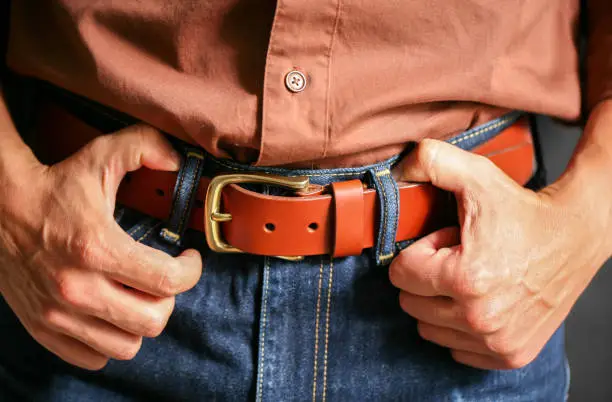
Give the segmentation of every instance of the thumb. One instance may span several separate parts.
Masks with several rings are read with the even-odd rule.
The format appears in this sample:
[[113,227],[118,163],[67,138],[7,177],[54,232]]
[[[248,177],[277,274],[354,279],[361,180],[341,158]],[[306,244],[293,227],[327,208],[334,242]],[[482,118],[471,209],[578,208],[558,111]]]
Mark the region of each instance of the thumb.
[[91,170],[95,173],[99,173],[107,194],[115,194],[121,181],[127,172],[134,171],[142,167],[146,167],[154,170],[175,171],[180,168],[180,157],[170,144],[158,130],[146,125],[134,125],[112,134],[99,137],[87,145],[77,156],[85,159]]
[[146,125],[134,125],[121,130],[113,134],[100,136],[96,138],[71,157],[55,166],[60,171],[77,173],[83,172],[98,182],[111,211],[115,205],[115,200],[119,185],[126,173],[144,167],[155,170],[174,171],[178,170],[180,166],[180,156],[174,150],[171,145],[158,130]]
[[415,149],[411,152],[400,162],[396,173],[398,180],[414,182],[430,182],[436,187],[455,193],[461,193],[466,189],[482,183],[486,178],[499,173],[494,164],[485,157],[474,154],[442,141],[430,139],[425,139],[420,142]]

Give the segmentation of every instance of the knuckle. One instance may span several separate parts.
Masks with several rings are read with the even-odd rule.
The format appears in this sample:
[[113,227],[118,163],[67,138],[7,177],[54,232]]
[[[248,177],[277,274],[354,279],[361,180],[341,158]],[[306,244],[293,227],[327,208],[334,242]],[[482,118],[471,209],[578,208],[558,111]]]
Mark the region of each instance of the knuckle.
[[137,355],[141,348],[142,344],[142,338],[139,337],[133,341],[129,342],[125,345],[116,353],[114,357],[119,360],[131,360]]
[[57,307],[55,306],[45,307],[40,317],[40,323],[45,327],[54,329],[61,328],[64,316],[64,313]]
[[503,333],[493,335],[484,338],[485,347],[490,351],[499,356],[504,357],[511,357],[517,354],[520,348],[520,346],[516,340],[511,338]]
[[487,317],[481,314],[481,310],[476,308],[470,308],[465,311],[465,320],[467,324],[470,329],[477,333],[485,334],[493,332],[497,329],[495,321],[487,318]]
[[68,274],[59,274],[56,279],[56,284],[57,296],[60,302],[72,306],[80,306],[84,304],[85,300],[83,291],[77,282]]
[[491,312],[490,308],[486,306],[473,305],[466,308],[465,311],[465,318],[471,328],[480,333],[486,334],[498,332],[504,328],[504,321],[495,312]]
[[460,265],[458,270],[459,274],[454,284],[455,290],[458,294],[468,297],[474,297],[478,298],[487,295],[493,287],[494,275],[486,268],[481,267],[481,264],[475,263],[468,263],[464,261]]
[[161,273],[159,278],[157,287],[160,292],[166,296],[172,296],[177,294],[181,292],[183,285],[181,281],[179,276],[175,272],[179,271],[174,270],[169,267]]
[[101,251],[103,248],[103,244],[100,237],[91,233],[89,231],[75,236],[70,245],[70,249],[77,262],[81,266],[85,266],[87,267],[99,265],[102,259]]
[[419,144],[417,148],[417,161],[423,168],[428,169],[433,164],[437,150],[439,145],[438,141],[430,139],[423,139]]

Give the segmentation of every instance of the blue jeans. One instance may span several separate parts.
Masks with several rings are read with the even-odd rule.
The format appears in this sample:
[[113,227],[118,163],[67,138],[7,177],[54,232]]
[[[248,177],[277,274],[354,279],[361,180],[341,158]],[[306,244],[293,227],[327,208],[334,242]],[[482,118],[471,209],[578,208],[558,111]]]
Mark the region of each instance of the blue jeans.
[[[359,178],[379,188],[386,224],[381,226],[377,248],[365,251],[362,255],[343,258],[317,256],[294,262],[253,255],[219,254],[209,251],[202,233],[187,229],[180,244],[172,244],[160,236],[161,229],[169,224],[122,207],[117,207],[116,218],[120,225],[136,240],[174,255],[188,247],[198,248],[204,259],[205,267],[199,283],[191,290],[177,297],[175,310],[164,333],[155,339],[145,339],[140,353],[132,361],[111,361],[101,372],[89,372],[68,365],[40,346],[30,337],[4,302],[0,302],[0,401],[128,401],[141,400],[164,401],[326,401],[391,401],[440,402],[448,401],[545,402],[565,400],[569,383],[569,371],[565,355],[563,327],[559,328],[537,358],[524,368],[504,371],[488,371],[471,368],[454,362],[448,350],[423,340],[417,334],[416,321],[401,310],[398,303],[398,291],[390,284],[384,255],[397,252],[408,244],[388,244],[398,212],[393,205],[396,185],[392,178],[374,183],[375,173],[392,167],[398,158],[361,168],[301,171],[243,166],[207,156],[201,172],[190,171],[196,165],[184,163],[186,173],[212,175],[235,170],[307,175],[316,183],[327,184],[333,181]],[[500,131],[517,116],[512,115],[449,140],[459,146],[470,149]],[[253,187],[257,192],[280,193],[279,188]]]

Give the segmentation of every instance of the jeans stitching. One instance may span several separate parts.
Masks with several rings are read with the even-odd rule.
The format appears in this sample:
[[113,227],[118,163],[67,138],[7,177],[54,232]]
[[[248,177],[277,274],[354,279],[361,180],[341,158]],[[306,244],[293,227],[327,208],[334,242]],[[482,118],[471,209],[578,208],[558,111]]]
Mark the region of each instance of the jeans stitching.
[[379,185],[381,190],[381,194],[383,198],[383,202],[381,203],[381,207],[383,214],[381,218],[383,222],[383,226],[380,240],[380,248],[378,256],[379,260],[384,256],[379,253],[384,252],[386,243],[385,239],[385,235],[387,226],[387,200],[386,191],[381,179],[376,173],[375,178]]
[[314,402],[316,399],[317,382],[318,372],[318,355],[319,333],[319,325],[321,294],[323,271],[323,257],[321,257],[320,267],[319,272],[319,277],[317,299],[316,309],[315,328],[315,342],[314,355],[313,382],[312,401]]
[[[191,198],[194,187],[198,184],[195,179],[197,176],[201,165],[202,159],[197,158],[197,163],[192,175],[191,174],[190,181],[191,183],[189,187],[188,193],[188,197]],[[185,223],[187,212],[190,203],[188,200],[185,204],[181,214],[181,217],[178,228],[178,233],[181,234]]]
[[264,273],[263,302],[262,311],[263,309],[262,319],[262,323],[260,346],[261,352],[259,360],[259,368],[258,395],[257,400],[262,402],[263,392],[264,362],[265,360],[265,339],[267,323],[267,300],[268,296],[269,276],[270,267],[269,262],[269,257],[264,257]]
[[140,237],[137,241],[139,243],[147,239],[155,230],[155,229],[161,225],[161,222],[158,222],[158,223],[154,225]]
[[462,137],[456,138],[448,143],[455,145],[464,141],[468,139],[476,137],[482,135],[503,125],[515,117],[507,117],[499,121],[488,127],[485,127],[476,131],[472,133],[466,134]]
[[[322,169],[325,170],[329,170],[329,172],[323,173],[306,173],[291,175],[286,175],[286,177],[294,177],[305,176],[312,177],[335,176],[351,176],[364,175],[370,170],[392,165],[400,157],[398,155],[386,160],[373,164],[357,168],[331,169]],[[211,157],[210,160],[215,163],[235,171],[253,171],[256,173],[277,174],[281,173],[272,170],[264,169],[252,169],[248,166],[243,167],[233,166],[229,162]],[[333,170],[344,170],[347,169],[351,171],[339,172],[333,172]]]
[[136,225],[126,233],[132,237],[135,233],[143,227],[148,220],[144,220],[146,221],[140,223]]
[[323,382],[323,387],[322,402],[325,402],[326,398],[327,384],[327,373],[328,351],[329,328],[330,318],[332,297],[333,277],[334,266],[333,265],[333,256],[330,260],[330,265],[328,285],[328,295],[326,317],[325,344],[324,342],[324,359]]

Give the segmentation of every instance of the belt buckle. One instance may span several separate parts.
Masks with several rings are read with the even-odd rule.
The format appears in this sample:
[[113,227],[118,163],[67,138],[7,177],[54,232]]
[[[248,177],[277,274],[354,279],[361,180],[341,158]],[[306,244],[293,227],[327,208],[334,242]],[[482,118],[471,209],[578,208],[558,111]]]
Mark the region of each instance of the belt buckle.
[[[208,245],[212,251],[223,253],[243,253],[245,252],[227,243],[222,237],[219,223],[232,220],[232,214],[221,212],[221,196],[223,188],[229,184],[248,183],[254,183],[267,184],[284,187],[298,191],[305,190],[309,187],[309,178],[304,176],[292,177],[288,177],[255,173],[251,174],[247,173],[241,173],[239,174],[229,174],[216,176],[211,181],[208,187],[205,200],[205,220],[204,225],[206,238]],[[299,261],[303,259],[303,256],[275,256],[279,258],[291,261]]]

